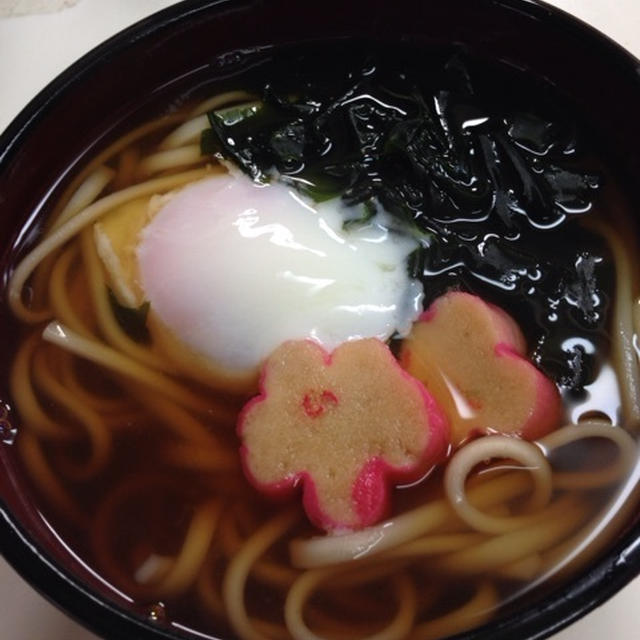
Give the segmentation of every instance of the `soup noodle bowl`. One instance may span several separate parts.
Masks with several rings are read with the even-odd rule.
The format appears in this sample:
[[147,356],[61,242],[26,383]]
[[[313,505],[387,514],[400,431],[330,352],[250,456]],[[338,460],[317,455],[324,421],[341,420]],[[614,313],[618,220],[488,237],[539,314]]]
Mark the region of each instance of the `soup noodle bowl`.
[[204,634],[233,633],[243,640],[341,638],[441,638],[485,623],[511,601],[576,571],[604,548],[618,532],[634,504],[640,403],[637,355],[633,346],[638,330],[638,294],[630,248],[613,221],[601,213],[585,224],[610,250],[616,273],[611,324],[611,359],[622,398],[620,425],[589,413],[533,442],[495,433],[466,442],[417,486],[401,489],[390,519],[357,531],[325,536],[310,528],[297,504],[275,505],[255,493],[241,474],[234,427],[241,407],[248,397],[246,387],[225,389],[192,359],[177,359],[147,331],[145,309],[126,309],[113,293],[113,278],[95,247],[95,224],[126,203],[179,191],[203,179],[226,174],[228,163],[200,153],[200,137],[208,122],[203,113],[253,103],[255,94],[235,89],[141,126],[110,145],[81,171],[48,220],[40,238],[13,267],[7,290],[8,304],[22,328],[10,375],[11,398],[22,423],[16,444],[28,476],[54,525],[102,576],[139,603],[161,602],[168,618]]

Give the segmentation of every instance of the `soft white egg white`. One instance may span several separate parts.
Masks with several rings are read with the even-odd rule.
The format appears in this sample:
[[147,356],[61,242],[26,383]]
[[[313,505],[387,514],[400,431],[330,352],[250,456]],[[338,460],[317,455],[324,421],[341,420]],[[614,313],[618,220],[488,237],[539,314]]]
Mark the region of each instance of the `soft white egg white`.
[[421,310],[422,285],[407,275],[407,258],[417,245],[408,235],[388,229],[381,215],[349,232],[343,229],[344,220],[359,214],[345,209],[338,198],[315,206],[294,189],[277,181],[260,186],[241,174],[219,174],[194,183],[169,198],[140,234],[137,251],[140,285],[155,317],[180,341],[230,375],[249,375],[282,341],[311,338],[330,350],[345,341],[365,337],[389,338],[394,332],[406,333]]

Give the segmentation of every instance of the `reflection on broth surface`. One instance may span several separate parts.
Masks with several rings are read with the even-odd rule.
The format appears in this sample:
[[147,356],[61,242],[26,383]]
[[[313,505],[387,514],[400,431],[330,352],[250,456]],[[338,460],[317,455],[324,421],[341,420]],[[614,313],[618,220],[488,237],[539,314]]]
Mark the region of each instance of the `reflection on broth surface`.
[[636,434],[640,419],[637,355],[638,285],[625,203],[602,152],[570,102],[545,83],[502,65],[471,60],[463,51],[430,51],[355,45],[335,48],[336,64],[318,63],[314,48],[258,53],[215,93],[130,131],[85,166],[50,210],[36,243],[19,248],[9,269],[7,295],[20,335],[10,377],[10,397],[21,422],[15,444],[38,507],[67,546],[150,620],[186,633],[245,638],[440,638],[483,624],[564,581],[615,538],[636,500]]

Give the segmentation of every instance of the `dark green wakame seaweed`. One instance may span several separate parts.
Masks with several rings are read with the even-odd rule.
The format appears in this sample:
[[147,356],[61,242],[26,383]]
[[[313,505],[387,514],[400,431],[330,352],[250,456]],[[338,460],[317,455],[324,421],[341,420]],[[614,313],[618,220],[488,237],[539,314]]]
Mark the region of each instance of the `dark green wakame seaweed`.
[[605,244],[581,227],[578,220],[590,212],[601,185],[585,138],[565,101],[550,87],[508,67],[481,62],[459,51],[435,51],[431,58],[412,50],[340,43],[329,58],[316,56],[313,47],[274,54],[259,66],[259,74],[250,79],[260,100],[209,113],[211,128],[202,135],[202,151],[222,154],[257,181],[282,180],[317,201],[339,196],[348,205],[362,205],[362,216],[345,221],[345,228],[366,223],[380,206],[418,239],[421,249],[411,257],[410,268],[424,282],[426,305],[449,288],[468,290],[511,311],[530,338],[531,355],[538,365],[570,393],[578,394],[596,375],[599,364],[594,353],[607,345],[606,320],[613,275]]
[[121,304],[111,289],[108,287],[108,296],[109,302],[116,320],[124,332],[137,342],[147,344],[151,342],[150,334],[146,322],[150,306],[149,302],[144,302],[140,307],[134,308],[128,307]]

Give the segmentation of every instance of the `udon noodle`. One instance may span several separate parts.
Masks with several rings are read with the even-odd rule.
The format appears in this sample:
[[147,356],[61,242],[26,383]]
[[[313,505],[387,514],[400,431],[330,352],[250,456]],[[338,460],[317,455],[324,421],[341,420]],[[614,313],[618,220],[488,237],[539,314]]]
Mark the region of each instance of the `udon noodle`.
[[[106,580],[133,599],[152,621],[206,634],[232,634],[244,640],[393,639],[435,640],[487,622],[506,604],[582,565],[607,544],[623,524],[626,511],[618,506],[633,490],[637,446],[633,436],[640,427],[640,390],[636,344],[640,321],[637,281],[626,241],[603,215],[590,224],[611,248],[616,274],[612,325],[612,361],[620,390],[622,411],[619,425],[590,411],[533,443],[497,434],[470,441],[421,484],[402,490],[401,504],[387,521],[348,534],[319,536],[310,529],[298,505],[274,505],[257,496],[240,474],[234,426],[243,397],[216,390],[177,372],[150,340],[135,340],[119,320],[110,296],[108,279],[93,242],[92,225],[116,207],[141,197],[165,193],[206,176],[225,171],[225,167],[200,153],[199,138],[207,124],[206,111],[256,100],[250,93],[234,91],[217,95],[192,109],[148,123],[112,144],[83,169],[57,204],[39,240],[14,268],[8,289],[9,306],[24,328],[11,373],[11,395],[21,421],[17,445],[28,475],[63,535]],[[586,463],[576,465],[573,450]]]

